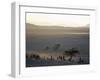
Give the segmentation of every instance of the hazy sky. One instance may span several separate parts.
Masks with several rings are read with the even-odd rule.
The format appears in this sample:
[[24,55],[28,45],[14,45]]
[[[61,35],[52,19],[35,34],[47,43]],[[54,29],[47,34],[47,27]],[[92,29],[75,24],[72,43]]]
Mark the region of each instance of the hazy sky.
[[48,26],[46,25],[51,26],[57,26],[72,27],[78,27],[85,26],[90,23],[90,16],[75,15],[62,15],[52,14],[48,14],[34,13],[27,13],[26,16],[26,23],[29,23],[37,25]]

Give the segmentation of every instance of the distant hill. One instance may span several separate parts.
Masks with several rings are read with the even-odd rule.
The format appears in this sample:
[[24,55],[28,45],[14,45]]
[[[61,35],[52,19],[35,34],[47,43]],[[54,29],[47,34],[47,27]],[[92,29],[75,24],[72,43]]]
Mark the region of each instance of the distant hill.
[[82,34],[83,33],[84,34],[85,33],[89,34],[89,25],[84,26],[80,27],[71,27],[57,26],[44,26],[36,25],[28,23],[26,23],[26,31],[27,35],[56,35],[69,34],[73,34],[71,33],[75,34],[78,33]]
[[85,26],[79,26],[75,27],[67,26],[51,26],[47,25],[49,26],[42,26],[33,24],[27,23],[26,24],[27,27],[40,28],[89,28],[90,25],[88,24]]

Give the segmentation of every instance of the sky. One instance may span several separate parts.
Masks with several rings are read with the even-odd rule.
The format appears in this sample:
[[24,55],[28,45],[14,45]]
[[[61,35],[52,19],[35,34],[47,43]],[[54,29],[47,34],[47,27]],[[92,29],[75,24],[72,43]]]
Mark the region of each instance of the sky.
[[48,26],[56,26],[71,27],[82,27],[88,25],[90,22],[90,16],[80,15],[68,15],[54,14],[48,14],[34,13],[26,13],[26,23],[35,24],[35,25]]

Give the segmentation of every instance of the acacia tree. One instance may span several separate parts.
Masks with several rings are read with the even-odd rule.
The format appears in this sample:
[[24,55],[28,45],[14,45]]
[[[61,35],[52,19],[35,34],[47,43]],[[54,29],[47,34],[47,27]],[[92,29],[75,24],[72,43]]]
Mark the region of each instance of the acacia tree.
[[54,51],[58,50],[61,46],[61,44],[55,44],[53,48],[53,50],[56,50]]
[[47,46],[46,45],[45,50],[49,50],[49,46]]
[[75,48],[70,49],[69,51],[65,50],[67,51],[64,51],[64,55],[70,56],[69,61],[72,61],[72,57],[75,56],[76,53],[80,53],[78,52],[80,51]]

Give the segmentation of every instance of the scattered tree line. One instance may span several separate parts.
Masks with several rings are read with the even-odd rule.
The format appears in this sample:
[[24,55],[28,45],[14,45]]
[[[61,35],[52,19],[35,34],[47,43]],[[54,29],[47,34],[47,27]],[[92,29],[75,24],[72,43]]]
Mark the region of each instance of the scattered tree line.
[[[58,55],[57,60],[64,60],[65,61],[66,60],[65,57],[69,56],[68,62],[69,60],[71,62],[73,57],[77,55],[75,54],[80,55],[80,53],[80,51],[76,48],[72,48],[68,50],[66,50],[63,52],[63,56],[59,56]],[[30,55],[26,54],[26,59],[28,59],[41,60],[42,58],[37,54],[32,54]],[[55,51],[57,51],[61,46],[61,44],[56,44],[51,48]],[[84,62],[81,57],[82,56],[80,56],[78,64],[79,63],[83,63]],[[54,60],[54,59],[51,55],[50,58],[44,59],[46,60],[50,59],[48,60]],[[49,50],[50,48],[51,47],[47,46],[46,45],[45,50]],[[44,57],[45,57],[45,56],[44,55]]]

